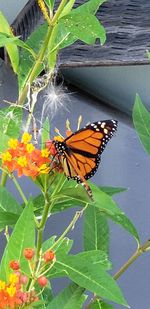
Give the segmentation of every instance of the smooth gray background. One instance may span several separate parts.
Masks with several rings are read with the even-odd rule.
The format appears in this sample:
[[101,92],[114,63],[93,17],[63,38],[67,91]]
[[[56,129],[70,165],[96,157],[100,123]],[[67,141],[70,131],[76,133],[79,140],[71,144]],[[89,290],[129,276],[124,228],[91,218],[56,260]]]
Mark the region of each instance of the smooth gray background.
[[27,0],[0,0],[0,12],[1,10],[3,14],[7,19],[10,25],[13,22],[16,17],[20,12],[26,4],[29,1]]
[[[55,115],[52,116],[51,107],[49,111],[49,117],[53,131],[54,127],[58,127],[63,135],[65,131],[65,124],[66,118],[69,118],[73,130],[76,130],[78,115],[83,114],[83,124],[90,122],[112,118],[119,120],[118,130],[116,134],[109,143],[102,156],[102,162],[98,171],[93,179],[98,185],[109,186],[120,186],[128,188],[128,191],[115,197],[120,207],[132,221],[135,225],[140,235],[142,243],[150,238],[150,205],[149,201],[150,183],[150,159],[144,151],[132,126],[132,121],[123,114],[114,109],[102,104],[102,102],[96,100],[82,92],[80,92],[76,89],[68,89],[69,95],[65,99],[64,106],[60,106]],[[132,309],[150,309],[150,253],[146,253],[138,259],[118,281],[128,302]],[[110,253],[114,268],[113,267],[114,274],[118,269],[130,256],[136,248],[136,244],[133,238],[125,231],[120,226],[110,223],[111,237]],[[5,67],[3,63],[0,63],[0,91],[1,107],[4,99],[14,101],[17,97],[17,89],[15,79],[9,69]],[[75,210],[71,210],[55,216],[49,220],[45,233],[45,238],[55,234],[60,234],[65,228],[75,213]],[[69,233],[70,238],[74,239],[73,253],[79,252],[82,248],[82,218],[77,223],[74,230]],[[24,188],[26,195],[36,195],[38,191],[32,183],[26,178],[20,178],[20,183]],[[54,282],[54,289],[56,293],[66,285],[67,280],[61,279]],[[41,107],[44,101],[44,95],[42,95],[39,100],[37,108],[36,116],[40,118],[41,112]],[[7,185],[10,191],[20,200],[21,200],[12,183],[10,181]],[[0,247],[1,253],[4,246],[4,237],[2,234]],[[117,309],[121,309],[121,306],[113,305]]]
[[149,88],[150,72],[150,64],[148,65],[137,65],[105,66],[73,68],[65,69],[63,70],[64,76],[76,86],[82,89],[87,89],[87,91],[95,97],[99,98],[113,106],[114,106],[123,111],[125,111],[129,114],[131,114],[133,105],[134,104],[135,94],[138,93],[141,97],[145,104],[150,108],[150,92]]

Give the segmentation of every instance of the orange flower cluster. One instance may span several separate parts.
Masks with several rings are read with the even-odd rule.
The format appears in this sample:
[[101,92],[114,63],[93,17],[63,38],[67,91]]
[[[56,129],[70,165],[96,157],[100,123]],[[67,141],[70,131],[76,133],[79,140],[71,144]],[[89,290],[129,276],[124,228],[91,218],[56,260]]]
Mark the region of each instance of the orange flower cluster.
[[[38,273],[36,273],[36,277],[31,273],[29,277],[21,272],[19,260],[12,260],[9,262],[9,266],[13,272],[9,276],[8,282],[0,280],[0,309],[4,309],[13,308],[17,309],[27,307],[31,305],[32,308],[32,302],[37,302],[39,299],[38,295],[34,289],[27,291],[25,290],[28,286],[29,281],[32,277],[34,281],[36,280],[36,282],[42,289],[46,287],[48,283],[48,279],[44,275],[54,264],[56,260],[55,254],[52,250],[48,250],[43,254],[43,258],[41,260],[40,268],[38,269]],[[27,259],[33,272],[35,271],[35,252],[34,248],[25,248],[23,252],[24,257]],[[48,265],[50,268],[45,269]],[[31,259],[33,263],[31,267]]]
[[30,143],[32,137],[33,136],[26,132],[22,135],[21,143],[19,140],[11,138],[8,142],[9,149],[8,149],[4,152],[1,155],[2,163],[2,167],[7,169],[9,173],[11,173],[15,171],[17,171],[19,177],[23,175],[27,176],[31,176],[34,180],[38,175],[42,174],[46,174],[49,173],[50,168],[49,167],[51,161],[50,158],[50,153],[49,149],[46,148],[41,150],[36,148],[35,147],[32,143]]
[[9,278],[9,282],[7,283],[4,281],[0,280],[0,309],[13,308],[20,308],[24,305],[28,305],[34,302],[38,301],[38,297],[36,295],[34,291],[28,292],[24,292],[23,289],[24,281],[26,285],[26,281],[21,279],[23,276],[19,271],[18,272],[10,274]]

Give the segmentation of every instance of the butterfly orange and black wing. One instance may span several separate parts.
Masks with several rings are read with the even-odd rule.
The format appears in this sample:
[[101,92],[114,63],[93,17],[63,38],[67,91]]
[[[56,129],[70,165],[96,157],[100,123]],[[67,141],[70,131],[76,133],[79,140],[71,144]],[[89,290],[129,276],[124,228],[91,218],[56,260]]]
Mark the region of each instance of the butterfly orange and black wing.
[[112,137],[117,128],[117,121],[113,120],[105,120],[103,121],[95,122],[90,124],[83,128],[75,132],[61,142],[56,140],[54,143],[58,153],[61,164],[63,168],[65,174],[68,178],[72,178],[82,183],[90,193],[90,189],[86,181],[88,179],[92,177],[96,172],[100,162],[101,154],[110,138]]

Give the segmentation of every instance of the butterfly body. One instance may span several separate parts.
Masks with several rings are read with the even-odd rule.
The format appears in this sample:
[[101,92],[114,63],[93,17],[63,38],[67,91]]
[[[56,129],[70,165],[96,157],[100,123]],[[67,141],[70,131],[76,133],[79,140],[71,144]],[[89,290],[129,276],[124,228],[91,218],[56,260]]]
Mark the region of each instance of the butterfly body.
[[71,178],[84,185],[90,197],[92,196],[91,190],[86,180],[92,177],[96,172],[98,168],[101,159],[101,155],[108,141],[110,140],[117,128],[117,121],[113,120],[103,120],[105,121],[94,122],[75,132],[65,139],[61,141],[57,140],[57,139],[53,142],[55,146],[58,156],[60,162],[66,176],[69,180]]

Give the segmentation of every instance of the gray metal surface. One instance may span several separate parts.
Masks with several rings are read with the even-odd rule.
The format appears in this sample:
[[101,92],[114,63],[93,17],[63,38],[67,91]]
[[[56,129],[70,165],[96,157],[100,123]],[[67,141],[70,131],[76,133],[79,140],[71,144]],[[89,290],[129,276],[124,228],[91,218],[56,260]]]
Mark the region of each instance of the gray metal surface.
[[145,105],[147,105],[150,109],[150,89],[149,85],[150,75],[150,64],[148,65],[125,66],[97,67],[71,68],[63,69],[62,71],[64,75],[67,80],[81,89],[85,90],[97,98],[102,99],[107,103],[131,115],[136,93],[140,95]]
[[5,0],[0,0],[0,11],[2,11],[2,12],[5,16],[10,24],[11,24],[19,13],[23,8],[28,1],[29,0],[12,0],[14,1],[7,0],[3,1]]
[[[150,238],[150,218],[149,195],[150,171],[150,159],[141,146],[129,118],[125,117],[123,113],[108,107],[76,89],[69,89],[69,100],[65,99],[68,112],[65,107],[60,107],[55,115],[49,111],[51,121],[52,131],[57,126],[64,135],[65,129],[65,119],[69,118],[73,130],[76,130],[78,116],[82,113],[85,125],[89,121],[91,122],[108,118],[114,118],[119,121],[118,130],[116,134],[109,143],[102,156],[102,162],[98,171],[93,179],[98,185],[117,186],[127,187],[128,191],[119,195],[115,198],[121,208],[131,219],[137,228],[143,242]],[[149,291],[150,273],[150,253],[146,253],[137,260],[119,280],[120,285],[128,302],[132,309],[150,309],[150,295]],[[126,261],[136,248],[136,243],[130,235],[120,227],[110,222],[111,233],[111,243],[110,254],[114,266],[113,273]],[[15,101],[17,91],[14,78],[12,76],[11,72],[2,65],[0,79],[1,84],[0,89],[0,102],[5,98]],[[76,210],[70,210],[49,219],[45,234],[45,239],[55,234],[60,234],[65,228],[74,214]],[[82,248],[83,244],[82,239],[82,217],[77,223],[74,230],[68,235],[75,240],[72,252],[79,252]],[[28,196],[37,194],[37,188],[25,178],[20,178],[19,180],[25,191]],[[55,293],[65,286],[67,280],[63,279],[56,279],[53,283]],[[40,117],[44,96],[40,96],[36,115]],[[7,187],[20,199],[10,180]],[[1,253],[4,246],[4,236],[1,236],[0,249]],[[124,307],[115,305],[115,309],[120,309]]]

